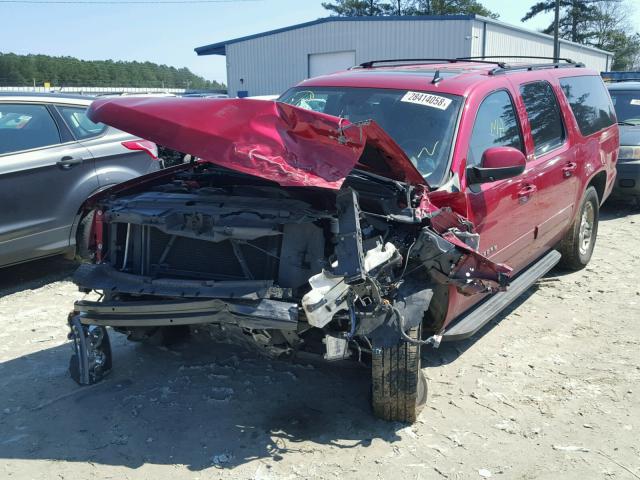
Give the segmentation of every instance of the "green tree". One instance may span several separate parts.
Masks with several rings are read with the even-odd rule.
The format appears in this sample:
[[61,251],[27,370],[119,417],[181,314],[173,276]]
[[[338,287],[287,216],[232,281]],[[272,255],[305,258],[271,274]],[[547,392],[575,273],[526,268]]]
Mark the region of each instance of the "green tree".
[[322,6],[326,9],[332,12],[336,16],[350,17],[357,16],[375,16],[384,14],[384,10],[381,4],[380,0],[333,0],[332,4],[328,2],[323,2]]
[[[579,43],[584,43],[592,33],[588,27],[591,23],[597,19],[598,13],[598,4],[602,3],[602,0],[560,0],[560,7],[561,11],[559,23],[559,31],[560,37],[566,39]],[[529,20],[538,15],[553,12],[556,4],[556,0],[542,0],[532,6],[522,19],[523,22]],[[554,28],[554,21],[549,26],[542,30],[544,33],[553,34]],[[619,0],[611,0],[617,2]]]
[[155,87],[205,89],[225,89],[224,85],[207,80],[194,74],[186,68],[179,69],[149,62],[126,62],[109,60],[103,61],[91,61],[81,60],[71,57],[53,57],[42,55],[18,55],[10,53],[0,53],[0,85],[17,86],[33,85],[34,80],[39,85],[48,82],[56,86],[117,87]]
[[330,2],[322,2],[323,7],[337,16],[370,16],[393,15],[439,15],[474,14],[496,18],[497,14],[490,11],[477,0],[389,0],[385,1],[379,0],[334,0]]
[[[640,52],[640,36],[628,19],[631,18],[629,4],[624,0],[560,0],[561,13],[559,23],[559,34],[561,38],[613,52],[615,58],[611,69],[618,70],[627,70],[640,67],[638,63]],[[533,5],[522,20],[526,21],[540,14],[551,12],[555,7],[555,0],[543,0]],[[549,34],[553,34],[554,24],[552,23],[542,31]]]
[[477,0],[417,0],[406,10],[407,14],[418,15],[447,15],[464,14],[469,15],[473,14],[493,18],[499,18],[498,14],[491,11],[485,7]]

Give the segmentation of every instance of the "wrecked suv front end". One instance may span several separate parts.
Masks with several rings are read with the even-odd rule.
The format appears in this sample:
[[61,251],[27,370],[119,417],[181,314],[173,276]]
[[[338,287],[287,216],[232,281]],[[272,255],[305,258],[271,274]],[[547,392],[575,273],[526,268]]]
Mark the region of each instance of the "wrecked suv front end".
[[[211,132],[196,125],[187,133],[179,119],[166,120],[168,107],[183,113],[191,104],[155,100],[139,103],[123,100],[96,105],[94,112],[106,111],[99,120],[121,125],[123,108],[146,120],[145,127],[136,129],[136,133],[173,148],[185,150],[206,160],[161,172],[90,198],[85,210],[91,223],[86,249],[93,252],[94,262],[81,265],[73,279],[82,291],[98,290],[102,295],[99,301],[77,301],[69,318],[75,349],[70,372],[80,384],[97,382],[111,367],[107,325],[135,340],[154,335],[159,329],[196,324],[234,324],[275,351],[291,354],[319,354],[328,360],[353,359],[372,364],[374,410],[378,415],[391,420],[414,420],[422,400],[419,366],[419,344],[438,341],[443,319],[426,315],[438,286],[453,285],[468,296],[504,288],[510,268],[490,262],[476,252],[478,238],[469,222],[448,208],[437,208],[429,202],[428,189],[400,148],[373,122],[357,124],[271,102],[217,101],[206,110],[209,127],[219,133],[218,146]],[[210,119],[227,108],[233,118],[251,117],[254,126],[234,129]],[[389,375],[387,356],[404,357],[406,367],[401,376]],[[394,178],[376,173],[386,169]],[[317,157],[318,169],[308,159]]]

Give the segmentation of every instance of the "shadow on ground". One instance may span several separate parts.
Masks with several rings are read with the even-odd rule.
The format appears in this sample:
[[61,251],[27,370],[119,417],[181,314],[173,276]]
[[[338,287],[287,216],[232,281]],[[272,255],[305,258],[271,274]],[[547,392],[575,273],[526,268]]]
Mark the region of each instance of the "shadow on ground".
[[640,204],[636,203],[632,200],[612,199],[608,199],[600,210],[600,221],[604,221],[613,220],[626,217],[630,215],[637,214],[640,210]]
[[[508,306],[485,325],[474,335],[468,339],[452,342],[443,342],[437,350],[429,347],[424,349],[422,353],[423,362],[423,366],[429,366],[436,367],[449,364],[455,361],[479,341],[497,325],[505,319],[521,305],[527,301],[537,290],[537,285],[533,285]],[[554,271],[549,274],[553,275]]]
[[111,332],[114,350],[114,370],[104,382],[88,387],[79,387],[69,378],[66,369],[71,347],[67,345],[47,349],[0,364],[0,459],[47,459],[119,465],[135,468],[145,464],[183,464],[196,471],[217,464],[226,469],[254,459],[270,457],[277,462],[290,452],[300,451],[303,440],[307,450],[314,444],[349,448],[369,445],[374,437],[390,442],[400,439],[395,432],[404,425],[384,423],[373,418],[369,405],[369,376],[367,370],[309,366],[268,359],[237,344],[221,343],[205,333],[171,350],[129,343],[122,335]]
[[26,290],[39,288],[47,284],[69,278],[76,268],[78,264],[61,256],[57,256],[29,262],[9,267],[0,268],[0,298],[4,296]]

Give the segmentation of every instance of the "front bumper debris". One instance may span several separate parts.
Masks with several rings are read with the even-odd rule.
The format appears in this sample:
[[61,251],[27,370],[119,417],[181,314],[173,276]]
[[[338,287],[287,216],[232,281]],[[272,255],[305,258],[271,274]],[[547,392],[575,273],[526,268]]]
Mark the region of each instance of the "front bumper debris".
[[106,263],[100,264],[82,264],[73,275],[73,281],[83,291],[98,290],[137,295],[150,295],[172,297],[213,298],[237,298],[251,300],[255,300],[263,298],[278,298],[287,293],[286,289],[273,287],[273,280],[246,280],[234,281],[192,280],[160,278],[131,274],[119,271]]
[[72,342],[73,354],[70,360],[69,371],[72,378],[80,385],[90,385],[98,382],[112,370],[112,358],[110,342],[107,330],[104,326],[86,325],[81,322],[80,317],[76,312],[72,312],[67,319],[70,329],[68,337]]
[[81,325],[111,326],[116,328],[137,327],[149,327],[183,325],[217,323],[231,323],[245,328],[262,329],[296,330],[298,322],[298,306],[294,303],[264,299],[252,301],[210,299],[194,301],[103,301],[97,302],[84,300],[75,302],[74,309]]

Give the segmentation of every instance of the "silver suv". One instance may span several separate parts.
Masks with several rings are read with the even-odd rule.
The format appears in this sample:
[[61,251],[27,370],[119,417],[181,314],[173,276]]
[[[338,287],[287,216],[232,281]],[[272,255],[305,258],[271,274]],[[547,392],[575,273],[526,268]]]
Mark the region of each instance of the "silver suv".
[[86,110],[94,98],[53,94],[0,94],[0,267],[52,255],[73,252],[75,244],[76,218],[80,207],[86,198],[94,193],[110,186],[159,169],[156,145],[108,126],[91,122],[86,116]]

